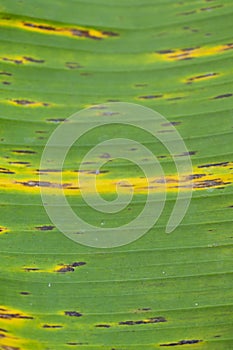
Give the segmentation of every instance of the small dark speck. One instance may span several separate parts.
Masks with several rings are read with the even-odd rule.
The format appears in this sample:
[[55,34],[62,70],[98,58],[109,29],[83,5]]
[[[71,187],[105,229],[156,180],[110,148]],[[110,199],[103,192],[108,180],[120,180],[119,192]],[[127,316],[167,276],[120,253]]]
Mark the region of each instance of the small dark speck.
[[41,269],[37,268],[26,267],[25,266],[24,271],[30,272],[33,271],[31,272],[35,271],[39,271]]
[[99,324],[94,327],[103,328],[110,328],[111,326],[107,324]]
[[26,292],[20,292],[21,295],[30,295],[32,293]]
[[10,85],[11,83],[7,81],[3,81],[2,84],[6,85]]

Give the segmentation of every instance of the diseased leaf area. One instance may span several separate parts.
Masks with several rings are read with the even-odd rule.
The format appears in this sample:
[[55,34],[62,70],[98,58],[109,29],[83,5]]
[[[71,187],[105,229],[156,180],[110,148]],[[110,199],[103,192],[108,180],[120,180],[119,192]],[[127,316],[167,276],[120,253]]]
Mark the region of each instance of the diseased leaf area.
[[[233,197],[232,107],[233,103],[232,64],[233,49],[232,32],[233,2],[225,0],[172,1],[168,0],[74,0],[28,1],[0,0],[0,86],[1,90],[0,167],[1,214],[0,219],[0,300],[0,348],[4,350],[59,349],[148,350],[165,348],[223,350],[232,349],[232,286],[232,219]],[[74,211],[98,226],[103,222],[110,227],[134,217],[140,212],[146,189],[146,182],[138,168],[120,159],[113,159],[109,148],[100,156],[107,161],[98,174],[97,183],[100,194],[111,200],[116,196],[116,181],[122,178],[133,183],[135,198],[118,217],[91,212],[82,199],[76,178],[82,158],[96,143],[115,136],[134,136],[154,153],[165,171],[167,183],[167,199],[165,208],[156,225],[142,238],[128,245],[108,250],[94,249],[79,245],[65,237],[48,218],[40,198],[40,187],[44,188],[49,192],[64,191]],[[53,130],[74,112],[109,101],[138,103],[154,109],[166,117],[177,129],[186,143],[193,165],[193,174],[184,174],[179,183],[172,156],[158,141],[147,135],[109,126],[86,135],[77,151],[74,144],[64,165],[63,184],[58,183],[59,173],[54,168],[40,169],[40,160],[43,148]],[[191,180],[193,187],[193,198],[187,214],[178,228],[171,235],[165,234],[165,228],[175,202],[177,191],[184,191]],[[87,163],[84,172],[87,192],[94,174]],[[162,179],[154,177],[155,191],[162,189]],[[53,181],[46,180],[48,173],[53,175]],[[130,189],[122,182],[123,191]],[[106,111],[99,109],[100,116]]]

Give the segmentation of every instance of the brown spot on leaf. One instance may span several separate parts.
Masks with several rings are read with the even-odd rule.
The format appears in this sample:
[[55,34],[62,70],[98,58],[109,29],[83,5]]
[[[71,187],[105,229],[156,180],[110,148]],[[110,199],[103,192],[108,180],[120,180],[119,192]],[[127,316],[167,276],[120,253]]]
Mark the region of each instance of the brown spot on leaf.
[[167,322],[167,320],[163,317],[154,317],[152,318],[146,319],[146,320],[130,321],[124,321],[117,323],[120,325],[139,325],[143,324],[156,323]]
[[107,152],[103,153],[100,157],[100,158],[107,159],[111,158],[111,155],[108,153]]
[[34,227],[38,230],[43,231],[50,231],[54,229],[55,227],[56,226],[49,225],[43,225],[45,226],[40,226]]
[[181,340],[181,341],[170,343],[164,344],[160,344],[160,346],[171,346],[184,345],[188,345],[195,344],[203,341],[201,340]]
[[20,348],[19,347],[15,347],[7,345],[1,345],[1,349],[4,350],[20,350]]
[[226,166],[230,163],[228,162],[221,162],[219,163],[213,163],[201,165],[198,166],[198,168],[204,168],[213,167],[222,166]]
[[225,94],[216,96],[212,99],[218,99],[232,97],[233,95],[232,93],[227,93]]
[[23,25],[28,27],[35,28],[48,31],[48,30],[51,31],[56,31],[56,28],[48,25],[41,25],[33,23],[27,22],[23,22]]
[[25,266],[24,271],[29,272],[39,271],[41,269],[37,268],[31,267],[26,267]]
[[44,328],[54,329],[63,328],[63,326],[61,325],[54,325],[44,324],[43,327]]
[[35,103],[34,101],[24,100],[25,99],[19,100],[20,99],[15,99],[11,101],[13,101],[13,102],[19,105],[31,105]]
[[23,182],[17,181],[14,183],[25,185],[23,186],[30,187],[41,187],[58,188],[67,188],[65,187],[70,186],[70,184],[62,184],[54,183],[43,181],[31,181]]
[[164,49],[166,50],[163,50],[155,51],[160,54],[167,54],[172,53],[175,51],[171,49]]
[[201,75],[191,77],[186,80],[189,82],[193,82],[193,81],[202,79],[215,76],[219,75],[219,73],[214,73],[210,72],[212,73],[201,74]]
[[161,94],[157,94],[159,95],[153,95],[141,96],[138,98],[143,99],[154,99],[163,97],[163,95]]
[[61,273],[74,272],[75,270],[72,266],[68,265],[63,265],[62,267],[58,268],[55,272]]
[[56,118],[52,119],[47,119],[47,121],[55,123],[58,123],[66,121],[66,119],[64,118]]
[[86,265],[86,262],[74,262],[74,264],[73,262],[71,266],[73,267],[77,267]]
[[110,328],[111,326],[107,324],[98,324],[94,327],[103,328]]
[[28,292],[20,292],[21,295],[30,295],[32,293]]
[[22,154],[36,154],[36,152],[35,151],[27,150],[12,150],[12,152]]
[[9,162],[9,164],[16,165],[29,165],[30,163],[31,162],[19,161],[13,161]]
[[168,127],[172,125],[172,126],[176,126],[181,124],[181,122],[175,121],[174,122],[170,122],[161,124],[161,125],[166,127],[167,125]]
[[11,85],[11,83],[7,81],[3,81],[2,84],[7,85]]
[[188,15],[192,15],[192,14],[196,13],[196,10],[191,10],[193,11],[189,11],[180,13],[180,15],[184,15],[184,16]]
[[[194,183],[193,186],[193,188],[207,188],[219,186],[231,184],[231,182],[224,182],[220,179],[214,179],[212,180],[206,180]],[[224,188],[223,186],[222,188]]]
[[82,314],[76,311],[66,311],[63,313],[67,316],[75,317],[79,317],[84,316]]
[[3,174],[14,174],[16,173],[8,169],[4,168],[0,168],[0,173]]
[[12,76],[12,73],[2,71],[1,73],[0,71],[0,75],[11,76]]
[[72,69],[79,69],[84,67],[79,64],[80,63],[74,62],[66,62],[65,65],[67,68]]
[[25,56],[23,57],[26,61],[36,63],[43,63],[46,61],[42,59],[37,59],[30,57]]

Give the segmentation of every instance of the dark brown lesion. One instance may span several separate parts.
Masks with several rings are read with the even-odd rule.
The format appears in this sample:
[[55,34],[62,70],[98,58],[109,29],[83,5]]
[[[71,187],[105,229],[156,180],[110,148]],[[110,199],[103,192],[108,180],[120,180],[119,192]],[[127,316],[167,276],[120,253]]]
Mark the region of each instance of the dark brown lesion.
[[54,329],[63,328],[63,326],[61,325],[53,325],[45,324],[41,327],[45,328]]
[[227,160],[226,162],[212,163],[205,164],[197,166],[199,167],[197,168],[203,168],[214,167],[223,166],[223,167],[228,165],[229,163]]
[[196,344],[203,341],[204,340],[181,340],[181,341],[169,343],[160,344],[160,346],[171,346],[186,345]]
[[29,272],[33,272],[40,271],[40,269],[36,267],[24,267],[24,269],[23,267],[24,271]]
[[54,229],[55,227],[56,226],[48,225],[42,225],[44,226],[40,226],[34,227],[38,230],[43,231],[50,231]]
[[42,25],[29,22],[23,22],[23,25],[27,27],[43,30],[50,31],[55,31],[58,30],[54,27],[49,25]]
[[228,93],[220,95],[214,97],[213,99],[219,99],[231,97],[233,96],[233,93]]
[[195,76],[191,77],[187,79],[187,82],[193,82],[193,81],[202,79],[215,76],[219,75],[219,73],[211,72],[212,73],[208,73]]
[[35,151],[27,150],[12,150],[13,153],[26,154],[36,154],[36,152]]
[[122,321],[117,324],[122,325],[135,325],[150,324],[167,322],[167,320],[163,317],[158,316],[160,317],[155,317],[149,318],[145,320],[141,320],[133,321],[132,320],[128,321]]
[[42,59],[36,59],[32,57],[25,56],[23,57],[26,61],[34,63],[39,63],[37,64],[41,63],[44,63],[46,61]]
[[86,262],[79,261],[81,262],[75,262],[71,264],[61,264],[57,265],[60,266],[54,271],[60,273],[74,272],[76,267],[78,267],[86,265]]
[[60,189],[68,187],[72,185],[69,183],[61,184],[57,183],[53,183],[45,181],[35,181],[31,180],[33,181],[25,181],[27,182],[21,181],[17,181],[14,183],[23,185],[27,187],[41,187],[56,188]]
[[98,324],[96,325],[95,326],[95,327],[100,328],[108,328],[112,327],[108,324]]
[[6,168],[0,168],[0,173],[3,174],[15,174],[15,172]]
[[79,312],[75,311],[66,311],[63,313],[67,316],[75,317],[79,317],[83,316],[83,314]]

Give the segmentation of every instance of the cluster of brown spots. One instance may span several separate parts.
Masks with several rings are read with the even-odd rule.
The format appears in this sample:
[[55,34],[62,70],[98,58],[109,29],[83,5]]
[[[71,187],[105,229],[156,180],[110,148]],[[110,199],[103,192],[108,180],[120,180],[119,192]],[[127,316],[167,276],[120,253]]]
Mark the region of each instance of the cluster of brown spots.
[[159,95],[148,95],[138,97],[141,99],[154,99],[161,98],[164,96],[161,94],[157,94]]
[[213,99],[218,99],[232,97],[233,95],[232,93],[228,93],[220,95],[214,97]]
[[55,227],[56,226],[48,225],[42,225],[44,226],[40,226],[34,227],[38,230],[43,231],[50,231],[54,229]]
[[4,308],[0,308],[0,318],[5,319],[11,320],[12,319],[34,319],[32,318],[34,317],[25,315],[18,313],[10,312],[10,311]]
[[188,81],[186,82],[191,83],[195,81],[204,79],[212,77],[219,75],[219,73],[210,72],[212,73],[207,73],[191,77],[186,80]]
[[181,341],[170,343],[164,344],[160,344],[160,346],[171,346],[184,345],[195,344],[203,341],[201,340],[181,340]]
[[163,317],[152,317],[154,318],[150,318],[145,320],[131,321],[133,320],[129,321],[122,321],[117,324],[121,325],[136,325],[147,324],[156,323],[167,322],[167,320]]
[[103,39],[107,37],[113,37],[118,36],[118,34],[114,32],[108,31],[101,31],[89,29],[79,28],[75,28],[65,27],[63,28],[45,24],[34,23],[28,22],[23,22],[23,26],[32,29],[53,33],[64,35],[68,35],[91,39],[99,40]]
[[44,103],[33,101],[22,99],[13,99],[9,101],[13,102],[12,103],[23,106],[31,106],[36,105],[47,107],[51,105],[47,103]]
[[45,324],[41,327],[49,329],[54,329],[63,328],[63,326],[61,325],[53,325]]
[[4,168],[0,168],[0,173],[3,174],[14,174],[16,173],[8,169]]
[[83,316],[80,312],[74,311],[66,311],[63,313],[67,316],[75,317],[79,317]]
[[[215,187],[219,189],[224,187],[221,186],[232,184],[230,183],[232,182],[225,182],[220,179],[215,179],[211,180],[206,180],[198,182],[196,182],[193,184],[193,188],[208,188]],[[220,186],[222,187],[219,187]]]
[[65,64],[67,68],[72,69],[79,69],[84,67],[79,64],[80,63],[74,62],[66,62]]
[[61,264],[57,265],[60,266],[54,271],[56,272],[63,273],[70,272],[74,272],[76,267],[80,267],[81,266],[86,265],[86,262],[75,262],[71,264]]

